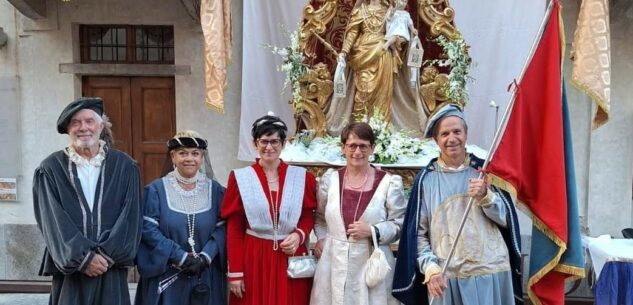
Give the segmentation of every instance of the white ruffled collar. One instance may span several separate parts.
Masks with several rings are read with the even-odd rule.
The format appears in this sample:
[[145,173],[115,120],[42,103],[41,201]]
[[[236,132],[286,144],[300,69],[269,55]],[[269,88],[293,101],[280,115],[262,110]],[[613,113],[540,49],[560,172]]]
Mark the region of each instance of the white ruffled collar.
[[96,167],[100,167],[105,159],[105,148],[106,144],[104,140],[99,140],[99,144],[100,146],[98,154],[94,157],[89,160],[78,154],[72,145],[70,145],[66,148],[65,152],[68,156],[70,160],[74,163],[79,166],[84,166],[91,165]]

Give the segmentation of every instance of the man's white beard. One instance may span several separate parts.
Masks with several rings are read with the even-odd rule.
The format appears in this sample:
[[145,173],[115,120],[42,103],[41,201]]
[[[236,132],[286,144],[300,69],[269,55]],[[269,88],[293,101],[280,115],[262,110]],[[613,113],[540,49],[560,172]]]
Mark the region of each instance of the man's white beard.
[[78,139],[75,140],[75,145],[77,148],[86,149],[92,148],[98,141],[97,139],[92,138],[86,141],[85,141]]

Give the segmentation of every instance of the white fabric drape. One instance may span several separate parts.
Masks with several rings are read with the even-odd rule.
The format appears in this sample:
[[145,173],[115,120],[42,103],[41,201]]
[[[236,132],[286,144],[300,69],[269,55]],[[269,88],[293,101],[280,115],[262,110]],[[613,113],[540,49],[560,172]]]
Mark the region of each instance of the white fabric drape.
[[529,1],[510,1],[504,0],[470,1],[461,0],[450,2],[456,13],[455,21],[465,40],[471,46],[470,54],[475,65],[471,70],[471,75],[475,81],[468,84],[470,100],[465,110],[466,119],[469,127],[468,142],[479,146],[487,150],[494,137],[495,125],[495,109],[489,106],[490,101],[494,100],[499,107],[499,120],[500,120],[511,96],[507,89],[514,79],[519,77],[545,13],[547,0]]
[[290,44],[289,38],[281,28],[281,24],[289,31],[294,31],[301,20],[303,7],[308,1],[298,0],[278,0],[272,1],[251,0],[244,1],[243,22],[243,57],[241,102],[240,133],[238,159],[251,162],[257,155],[252,143],[251,132],[252,123],[258,118],[264,115],[271,110],[289,126],[289,133],[294,132],[295,125],[291,108],[288,102],[291,98],[290,89],[280,95],[285,77],[285,73],[277,71],[277,65],[281,64],[282,60],[281,56],[274,54],[262,44],[268,44],[284,48]]
[[[510,1],[504,0],[470,1],[463,0],[450,2],[456,13],[455,23],[470,46],[470,54],[475,64],[471,71],[471,75],[475,80],[469,84],[470,101],[466,109],[466,118],[469,125],[469,143],[487,149],[493,138],[495,127],[495,109],[488,106],[492,99],[499,105],[499,121],[510,97],[507,87],[514,79],[518,79],[545,12],[547,0],[527,1]],[[288,101],[290,97],[290,89],[284,96],[280,96],[280,91],[283,86],[284,73],[276,71],[276,66],[282,59],[260,45],[264,43],[280,46],[287,46],[289,41],[279,27],[282,22],[290,31],[294,30],[301,18],[303,7],[308,0],[279,0],[275,1],[244,1],[244,25],[242,87],[242,103],[240,123],[240,140],[238,156],[239,160],[252,160],[256,155],[250,135],[251,123],[271,109],[289,125],[289,132],[293,132],[295,125]]]

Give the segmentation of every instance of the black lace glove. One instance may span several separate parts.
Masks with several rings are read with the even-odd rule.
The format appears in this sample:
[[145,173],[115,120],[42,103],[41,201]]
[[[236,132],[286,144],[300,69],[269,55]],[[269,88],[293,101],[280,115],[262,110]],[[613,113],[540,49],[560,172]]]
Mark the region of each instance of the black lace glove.
[[[207,259],[203,256],[193,257],[195,256],[188,256],[184,263],[182,267],[183,271],[185,274],[190,276],[199,274],[201,272],[208,267]],[[188,264],[187,264],[189,260],[192,261]]]
[[196,262],[196,258],[194,256],[190,255],[188,255],[187,257],[186,255],[185,261],[178,267],[183,270],[188,268],[192,266]]

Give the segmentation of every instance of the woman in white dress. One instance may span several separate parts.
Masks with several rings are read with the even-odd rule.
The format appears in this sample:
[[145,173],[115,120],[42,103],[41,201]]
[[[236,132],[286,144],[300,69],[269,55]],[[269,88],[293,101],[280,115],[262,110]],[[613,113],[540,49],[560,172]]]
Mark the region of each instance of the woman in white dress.
[[315,249],[315,255],[319,258],[311,296],[311,305],[376,304],[398,304],[397,300],[390,295],[394,271],[389,272],[383,281],[370,289],[365,282],[365,271],[368,259],[373,251],[372,234],[373,230],[390,266],[393,268],[395,261],[389,245],[399,239],[406,204],[401,177],[375,168],[370,165],[369,160],[375,146],[375,135],[367,123],[351,123],[341,133],[342,148],[347,160],[347,165],[339,170],[329,169],[320,180],[317,195],[318,205],[316,216],[315,232],[318,239]]

